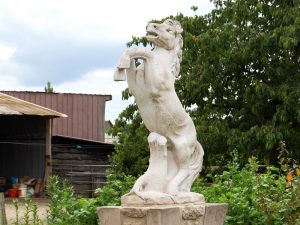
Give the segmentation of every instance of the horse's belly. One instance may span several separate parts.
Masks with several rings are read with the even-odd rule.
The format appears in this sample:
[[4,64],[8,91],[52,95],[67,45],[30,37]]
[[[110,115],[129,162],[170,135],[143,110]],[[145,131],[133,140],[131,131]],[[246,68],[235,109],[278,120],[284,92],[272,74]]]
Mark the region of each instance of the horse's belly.
[[179,109],[180,110],[174,110],[174,108],[171,108],[167,105],[155,102],[146,102],[143,104],[138,104],[139,111],[144,122],[146,126],[149,130],[151,132],[156,132],[162,135],[166,135],[166,134],[178,129],[180,127],[182,128],[186,122],[187,116],[186,117],[186,112]]

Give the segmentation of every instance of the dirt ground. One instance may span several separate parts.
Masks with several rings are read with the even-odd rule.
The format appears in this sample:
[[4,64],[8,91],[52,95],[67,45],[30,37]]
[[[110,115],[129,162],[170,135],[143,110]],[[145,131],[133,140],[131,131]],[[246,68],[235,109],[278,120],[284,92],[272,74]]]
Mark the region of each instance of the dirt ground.
[[[16,219],[16,210],[13,203],[13,199],[5,199],[5,205],[7,221],[8,225],[10,225],[14,223]],[[32,201],[36,202],[38,204],[39,218],[43,221],[47,220],[46,219],[47,208],[48,200],[44,198],[32,198]],[[18,198],[19,204],[19,220],[23,218],[25,210],[24,199]]]

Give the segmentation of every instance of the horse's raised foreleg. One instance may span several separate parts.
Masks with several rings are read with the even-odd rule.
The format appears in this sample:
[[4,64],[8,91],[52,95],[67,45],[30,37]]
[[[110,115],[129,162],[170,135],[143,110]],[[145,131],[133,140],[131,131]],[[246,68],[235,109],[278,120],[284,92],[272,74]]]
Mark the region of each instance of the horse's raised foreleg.
[[[125,51],[120,58],[118,63],[114,72],[114,80],[117,81],[125,81],[126,79],[126,69],[136,70],[135,65],[135,64],[132,63],[133,60],[138,59],[142,59],[145,61],[151,58],[151,51],[150,51],[146,49],[130,49],[126,51]],[[134,64],[134,69],[133,67]]]
[[131,65],[131,60],[134,59],[140,59],[147,60],[152,57],[151,51],[150,51],[146,49],[130,49],[126,51],[125,51],[122,56],[121,56],[117,65],[117,68],[122,69],[129,69]]
[[125,70],[130,68],[130,59],[129,55],[125,52],[120,58],[118,63],[115,69],[114,74],[114,80],[117,81],[126,81],[126,74]]

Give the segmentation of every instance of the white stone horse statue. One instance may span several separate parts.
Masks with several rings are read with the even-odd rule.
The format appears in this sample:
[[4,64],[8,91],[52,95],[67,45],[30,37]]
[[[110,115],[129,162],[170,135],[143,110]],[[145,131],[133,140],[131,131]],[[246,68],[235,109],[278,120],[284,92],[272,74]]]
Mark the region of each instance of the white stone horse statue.
[[[197,202],[203,202],[204,200],[202,195],[190,192],[191,186],[201,171],[204,153],[201,145],[197,140],[195,127],[192,120],[183,107],[175,91],[174,82],[179,73],[182,54],[182,47],[183,43],[181,33],[183,31],[179,22],[168,19],[161,24],[155,23],[149,23],[146,29],[147,31],[146,37],[148,41],[152,42],[154,46],[153,50],[147,49],[128,49],[121,57],[115,71],[114,80],[119,81],[127,79],[129,90],[134,97],[143,121],[150,133],[148,140],[150,148],[150,158],[148,170],[136,182],[131,192],[122,198],[122,203],[127,204],[140,202],[132,199],[140,199],[143,204],[161,204]],[[143,62],[140,65],[136,66],[137,59]]]

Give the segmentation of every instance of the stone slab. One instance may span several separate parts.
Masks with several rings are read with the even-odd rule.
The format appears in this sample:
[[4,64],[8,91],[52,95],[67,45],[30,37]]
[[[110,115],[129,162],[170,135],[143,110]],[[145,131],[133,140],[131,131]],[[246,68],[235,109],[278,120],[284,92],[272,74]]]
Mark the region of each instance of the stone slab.
[[121,221],[120,212],[121,207],[107,206],[103,207],[101,207],[97,209],[98,216],[101,222],[100,224],[103,225],[109,225],[107,224],[116,225],[121,225]]
[[100,222],[101,225],[223,225],[228,206],[227,204],[206,204],[194,205],[168,205],[164,206],[160,205],[154,206],[134,207],[124,206],[113,206],[99,207],[97,210]]
[[207,203],[205,207],[205,214],[204,221],[204,225],[223,225],[226,214],[228,209],[228,205],[226,204]]
[[121,197],[121,205],[123,206],[138,207],[142,207],[147,206],[149,207],[153,205],[166,205],[189,204],[193,204],[197,205],[204,204],[205,202],[204,195],[192,192],[191,192],[180,194],[177,196],[172,196],[164,193],[154,192],[139,192],[140,196],[137,195],[133,193],[126,194]]

